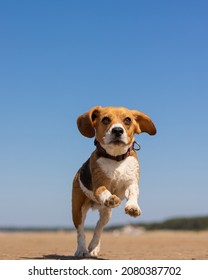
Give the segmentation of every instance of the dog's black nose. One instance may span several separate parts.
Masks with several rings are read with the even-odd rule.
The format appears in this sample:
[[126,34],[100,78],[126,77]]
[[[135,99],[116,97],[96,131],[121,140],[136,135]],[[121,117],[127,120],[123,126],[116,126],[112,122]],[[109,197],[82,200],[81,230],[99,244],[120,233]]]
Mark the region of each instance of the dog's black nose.
[[120,137],[124,132],[123,128],[119,127],[114,127],[112,130],[112,135],[113,133],[116,137]]

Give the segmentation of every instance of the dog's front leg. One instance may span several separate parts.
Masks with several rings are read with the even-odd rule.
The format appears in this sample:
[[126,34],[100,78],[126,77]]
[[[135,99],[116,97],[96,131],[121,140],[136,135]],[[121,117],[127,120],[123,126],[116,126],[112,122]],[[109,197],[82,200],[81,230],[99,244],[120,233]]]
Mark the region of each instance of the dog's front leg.
[[133,183],[127,188],[125,192],[125,196],[127,200],[125,207],[125,213],[133,217],[137,217],[137,216],[141,215],[141,210],[138,204],[139,190],[138,185],[137,183]]
[[106,206],[112,208],[119,206],[121,202],[120,198],[115,195],[112,195],[110,191],[104,186],[101,186],[97,188],[94,193],[96,198],[101,204]]

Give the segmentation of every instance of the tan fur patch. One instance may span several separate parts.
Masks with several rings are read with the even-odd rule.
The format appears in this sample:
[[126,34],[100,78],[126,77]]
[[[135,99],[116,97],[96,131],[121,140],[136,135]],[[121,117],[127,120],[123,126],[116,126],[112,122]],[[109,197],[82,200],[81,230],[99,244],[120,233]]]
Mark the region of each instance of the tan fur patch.
[[105,186],[108,190],[111,184],[111,179],[107,178],[106,175],[101,169],[98,163],[97,162],[98,157],[96,153],[97,152],[93,152],[91,156],[91,171],[92,179],[93,191],[95,194],[96,189],[102,186]]
[[99,198],[100,194],[104,192],[106,189],[106,187],[105,186],[101,186],[97,188],[95,192],[95,197],[98,198]]
[[87,198],[80,188],[78,180],[79,173],[77,173],[74,179],[72,193],[72,215],[74,224],[76,228],[81,224],[82,220],[82,211],[81,209],[85,202],[86,202]]

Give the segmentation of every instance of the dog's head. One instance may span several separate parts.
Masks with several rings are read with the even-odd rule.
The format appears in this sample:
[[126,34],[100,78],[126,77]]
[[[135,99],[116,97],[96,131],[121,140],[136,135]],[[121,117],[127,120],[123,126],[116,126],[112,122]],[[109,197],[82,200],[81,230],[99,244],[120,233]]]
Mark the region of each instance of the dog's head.
[[107,152],[113,155],[122,153],[127,151],[129,147],[133,144],[134,138],[134,133],[139,134],[145,132],[151,135],[156,134],[156,129],[153,123],[149,117],[145,114],[136,110],[130,110],[126,108],[122,107],[106,107],[96,106],[89,110],[89,111],[78,117],[77,122],[78,127],[80,132],[85,136],[91,138],[95,136],[97,140]]

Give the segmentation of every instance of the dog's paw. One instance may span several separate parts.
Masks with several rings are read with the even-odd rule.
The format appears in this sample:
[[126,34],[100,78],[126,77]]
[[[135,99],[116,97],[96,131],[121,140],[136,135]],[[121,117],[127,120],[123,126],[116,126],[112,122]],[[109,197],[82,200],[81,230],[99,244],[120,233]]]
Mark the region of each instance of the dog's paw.
[[125,213],[131,216],[132,217],[136,217],[140,215],[141,215],[142,211],[141,213],[141,210],[138,205],[134,205],[128,204],[130,205],[126,205],[125,209]]
[[75,257],[80,258],[86,258],[90,257],[90,253],[85,249],[86,250],[80,249],[78,248],[74,255]]
[[97,257],[99,254],[100,250],[100,246],[95,247],[94,249],[90,250],[89,251],[90,256],[93,257]]
[[104,204],[106,206],[112,208],[117,207],[119,206],[121,202],[120,197],[119,199],[116,195],[112,195],[107,199],[106,200]]

